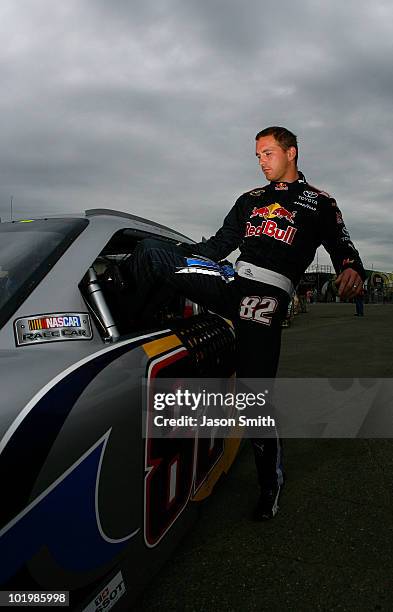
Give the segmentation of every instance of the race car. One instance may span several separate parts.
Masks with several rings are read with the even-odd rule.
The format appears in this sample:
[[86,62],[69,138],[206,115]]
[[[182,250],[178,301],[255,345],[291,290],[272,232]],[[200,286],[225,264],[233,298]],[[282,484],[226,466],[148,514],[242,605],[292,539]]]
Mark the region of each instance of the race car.
[[234,369],[234,333],[230,322],[179,297],[151,303],[148,317],[141,322],[132,317],[132,303],[137,291],[126,274],[127,265],[139,240],[147,237],[192,244],[187,237],[159,224],[126,213],[95,208],[79,215],[26,220],[0,224],[0,369],[1,398],[0,421],[0,591],[24,592],[24,597],[51,597],[27,602],[63,603],[68,596],[70,610],[126,610],[196,519],[198,501],[208,496],[222,473],[228,470],[236,455],[240,440],[199,439],[197,432],[188,439],[163,440],[141,436],[144,417],[142,383],[161,377],[231,377]]

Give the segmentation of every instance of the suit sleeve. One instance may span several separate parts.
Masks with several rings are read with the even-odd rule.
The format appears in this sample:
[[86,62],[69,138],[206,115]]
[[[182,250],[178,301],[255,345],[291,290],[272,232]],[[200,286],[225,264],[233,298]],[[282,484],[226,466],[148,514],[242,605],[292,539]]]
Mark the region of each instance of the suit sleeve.
[[323,226],[322,233],[323,237],[322,244],[329,254],[336,272],[338,275],[347,268],[351,268],[358,272],[362,279],[365,280],[366,274],[359,254],[351,240],[349,233],[344,223],[342,215],[334,199],[329,198],[324,209],[324,213],[322,217]]
[[238,248],[243,239],[243,234],[244,218],[242,198],[239,198],[233,207],[225,218],[222,226],[215,235],[211,237],[206,241],[197,243],[192,246],[192,252],[216,261],[226,258],[231,252]]

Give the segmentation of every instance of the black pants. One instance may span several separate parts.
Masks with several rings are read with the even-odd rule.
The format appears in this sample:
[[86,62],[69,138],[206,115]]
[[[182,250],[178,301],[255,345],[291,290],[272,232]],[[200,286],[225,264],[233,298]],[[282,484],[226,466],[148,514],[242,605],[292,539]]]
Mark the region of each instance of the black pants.
[[[184,254],[184,249],[167,242],[155,239],[146,239],[138,244],[131,263],[131,272],[138,290],[135,316],[144,311],[152,301],[156,300],[156,289],[159,284],[233,321],[236,335],[236,378],[274,378],[277,371],[281,341],[281,323],[287,312],[289,297],[286,292],[274,286],[236,276],[231,281],[218,264],[197,256],[188,256]],[[281,446],[278,435],[268,438],[252,439],[259,483],[262,490],[267,490],[282,483],[281,458]]]

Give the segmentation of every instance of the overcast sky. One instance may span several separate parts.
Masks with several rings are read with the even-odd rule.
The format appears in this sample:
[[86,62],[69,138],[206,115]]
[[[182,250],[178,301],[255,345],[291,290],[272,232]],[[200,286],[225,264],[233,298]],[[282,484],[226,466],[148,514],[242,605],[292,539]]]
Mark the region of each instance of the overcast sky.
[[285,125],[298,135],[300,147],[299,166],[311,183],[335,194],[348,228],[367,268],[393,271],[393,194],[393,3],[389,0],[276,0],[270,3],[259,0],[110,0],[33,0],[2,0],[0,9],[1,59],[0,217],[9,220],[11,195],[15,218],[107,207],[134,213],[167,224],[197,240],[216,231],[236,198],[243,192],[266,182],[255,161],[255,133],[269,125]]

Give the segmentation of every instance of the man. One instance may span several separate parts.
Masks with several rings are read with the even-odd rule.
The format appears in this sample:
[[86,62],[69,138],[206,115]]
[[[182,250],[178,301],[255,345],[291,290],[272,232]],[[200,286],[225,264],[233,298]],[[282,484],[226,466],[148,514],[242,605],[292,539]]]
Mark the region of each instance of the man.
[[[269,183],[263,187],[254,189],[240,196],[216,234],[207,241],[190,246],[185,244],[177,250],[158,241],[146,240],[137,247],[133,264],[133,272],[146,304],[154,291],[154,286],[159,281],[196,302],[232,319],[235,325],[237,349],[236,360],[237,378],[274,378],[278,367],[281,339],[281,323],[286,313],[289,301],[302,275],[313,259],[317,248],[323,244],[329,253],[338,276],[336,281],[341,298],[352,298],[360,294],[365,273],[358,253],[352,243],[335,200],[328,194],[308,184],[304,176],[297,168],[298,148],[296,136],[286,128],[274,126],[264,129],[256,135],[256,154],[261,169]],[[259,520],[272,518],[277,512],[277,503],[283,481],[280,457],[280,443],[277,437],[251,441],[253,445],[261,493],[254,517]],[[228,279],[217,263],[238,247],[240,251],[234,280]],[[206,257],[213,261],[196,259],[194,255]]]

